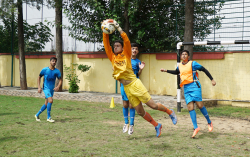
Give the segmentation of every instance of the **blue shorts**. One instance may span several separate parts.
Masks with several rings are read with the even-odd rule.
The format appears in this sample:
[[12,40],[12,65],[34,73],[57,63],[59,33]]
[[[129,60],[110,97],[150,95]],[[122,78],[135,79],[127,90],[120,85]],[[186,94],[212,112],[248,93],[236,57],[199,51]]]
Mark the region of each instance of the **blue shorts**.
[[122,100],[125,101],[129,101],[125,92],[123,84],[121,84],[120,89],[122,97]]
[[201,85],[199,81],[196,82],[195,82],[188,84],[184,85],[184,94],[186,103],[188,106],[188,103],[193,102],[198,102],[202,101],[202,94]]
[[54,92],[53,88],[52,90],[50,89],[44,89],[43,91],[45,95],[45,97],[46,99],[50,97],[53,97]]

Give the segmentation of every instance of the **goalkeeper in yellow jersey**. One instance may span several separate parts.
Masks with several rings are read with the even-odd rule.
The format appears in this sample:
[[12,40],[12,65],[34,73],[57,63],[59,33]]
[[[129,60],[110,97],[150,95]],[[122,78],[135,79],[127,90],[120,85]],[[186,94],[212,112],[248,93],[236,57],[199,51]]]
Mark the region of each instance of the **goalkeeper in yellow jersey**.
[[166,107],[159,103],[156,104],[152,99],[146,88],[145,88],[140,79],[136,78],[136,76],[133,71],[131,63],[131,54],[132,54],[130,41],[126,34],[115,20],[109,18],[108,22],[113,24],[119,32],[123,40],[124,41],[118,40],[114,42],[114,54],[109,41],[109,35],[104,33],[103,34],[103,41],[106,53],[108,57],[112,64],[114,70],[113,73],[113,77],[117,80],[124,85],[124,89],[131,105],[134,107],[138,114],[153,125],[154,125],[156,131],[156,135],[158,138],[161,134],[162,124],[158,123],[151,117],[149,113],[145,112],[144,108],[140,102],[144,103],[148,106],[153,109],[158,110],[165,112],[169,115],[172,120],[173,124],[177,124],[177,118],[174,112],[174,110],[166,108]]

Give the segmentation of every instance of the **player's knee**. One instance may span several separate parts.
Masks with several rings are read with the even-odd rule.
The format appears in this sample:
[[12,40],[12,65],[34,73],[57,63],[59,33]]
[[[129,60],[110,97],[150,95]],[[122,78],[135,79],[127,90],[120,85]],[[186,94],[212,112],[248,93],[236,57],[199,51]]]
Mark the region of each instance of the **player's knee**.
[[53,99],[47,101],[50,103],[53,103]]
[[125,101],[123,101],[123,106],[124,108],[128,108],[129,106],[129,102]]
[[158,110],[158,105],[155,104],[154,106],[153,104],[151,108],[155,110]]
[[144,115],[144,113],[142,112],[137,112],[138,114],[139,115],[143,117]]
[[197,106],[199,109],[203,108],[203,104],[197,104]]
[[153,104],[151,103],[152,104],[148,104],[146,105],[155,110],[158,110],[158,105],[157,104]]

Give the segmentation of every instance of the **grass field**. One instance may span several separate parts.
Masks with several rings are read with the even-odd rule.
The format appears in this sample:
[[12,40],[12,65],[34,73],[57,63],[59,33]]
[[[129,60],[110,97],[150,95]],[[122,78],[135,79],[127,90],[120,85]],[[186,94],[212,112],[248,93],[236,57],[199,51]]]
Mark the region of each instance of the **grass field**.
[[[197,110],[199,124],[201,130],[195,139],[189,138],[192,135],[193,129],[189,115],[187,110],[177,114],[179,122],[175,127],[168,116],[162,112],[152,110],[145,106],[145,108],[155,120],[163,124],[162,134],[160,138],[156,137],[154,127],[138,115],[135,118],[135,129],[134,134],[130,136],[126,133],[122,134],[122,128],[124,124],[121,105],[117,103],[115,108],[110,109],[108,103],[94,103],[75,101],[70,101],[54,100],[52,107],[52,118],[55,119],[55,123],[50,123],[46,122],[46,111],[40,115],[41,122],[36,122],[34,116],[44,103],[44,99],[24,97],[0,96],[0,156],[82,156],[214,156],[250,156],[250,133],[242,131],[229,131],[231,130],[222,131],[216,127],[217,122],[214,123],[214,131],[209,133],[207,129],[205,118],[200,115],[200,111]],[[215,119],[219,122],[221,118],[228,119],[222,122],[224,125],[237,118],[240,122],[249,123],[246,119],[249,119],[250,112],[250,108],[241,108],[226,106],[221,107],[207,108],[212,120]]]

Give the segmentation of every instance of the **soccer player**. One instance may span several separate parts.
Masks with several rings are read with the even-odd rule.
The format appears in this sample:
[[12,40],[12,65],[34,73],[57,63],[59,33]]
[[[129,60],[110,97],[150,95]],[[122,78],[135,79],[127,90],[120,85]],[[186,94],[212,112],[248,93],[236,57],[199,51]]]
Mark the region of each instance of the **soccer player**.
[[193,139],[199,131],[200,129],[197,124],[196,113],[194,109],[194,101],[204,116],[207,120],[208,124],[208,129],[210,133],[213,129],[213,126],[206,109],[202,102],[202,96],[201,85],[198,79],[198,75],[197,70],[202,71],[209,77],[213,86],[217,85],[216,84],[215,80],[213,78],[207,69],[206,69],[201,65],[195,61],[193,61],[189,60],[189,51],[185,50],[184,49],[181,53],[182,64],[181,62],[176,69],[177,70],[166,70],[162,68],[160,70],[161,72],[165,72],[176,75],[180,74],[181,81],[182,81],[180,85],[181,87],[184,86],[184,93],[185,99],[190,115],[194,127],[194,131],[192,137]]
[[[60,72],[55,66],[57,61],[57,58],[55,57],[51,57],[50,60],[50,66],[48,67],[43,68],[39,75],[37,83],[38,83],[38,93],[41,93],[42,91],[40,84],[41,77],[44,76],[43,89],[43,91],[45,95],[45,103],[38,112],[35,116],[36,121],[40,121],[39,115],[47,108],[47,121],[53,123],[54,121],[51,117],[50,113],[51,111],[51,107],[53,102],[53,98],[54,91],[58,91],[60,86],[62,85],[61,73]],[[58,86],[56,88],[55,85],[55,81],[57,77],[59,80]]]
[[[122,83],[121,84],[120,88],[123,102],[123,112],[125,123],[123,129],[123,133],[128,132],[129,135],[133,134],[134,130],[134,128],[133,130],[134,125],[135,109],[133,108],[131,104],[129,104],[129,101],[126,94],[124,90],[124,87]],[[138,79],[142,71],[145,66],[145,62],[142,62],[138,59],[136,57],[139,52],[139,45],[135,43],[132,43],[131,46],[132,55],[131,58],[132,70],[133,68],[134,73]],[[128,108],[130,108],[130,124],[128,124]],[[123,42],[121,41],[120,41],[121,43]]]
[[156,104],[152,99],[147,90],[139,79],[137,78],[132,69],[131,60],[131,52],[132,54],[131,48],[130,41],[126,34],[115,20],[109,19],[108,22],[114,25],[118,31],[119,31],[122,38],[123,38],[123,42],[116,41],[114,44],[114,53],[113,53],[109,40],[109,35],[104,33],[103,34],[103,41],[106,53],[108,57],[112,64],[114,70],[113,73],[113,77],[121,83],[123,84],[124,88],[125,91],[130,103],[137,112],[142,117],[153,125],[154,125],[156,132],[156,137],[160,137],[161,134],[162,124],[158,123],[151,117],[149,113],[145,112],[145,111],[141,103],[142,102],[153,109],[162,111],[167,113],[171,118],[173,123],[175,124],[177,123],[177,119],[175,114],[174,111],[167,108],[161,104]]

